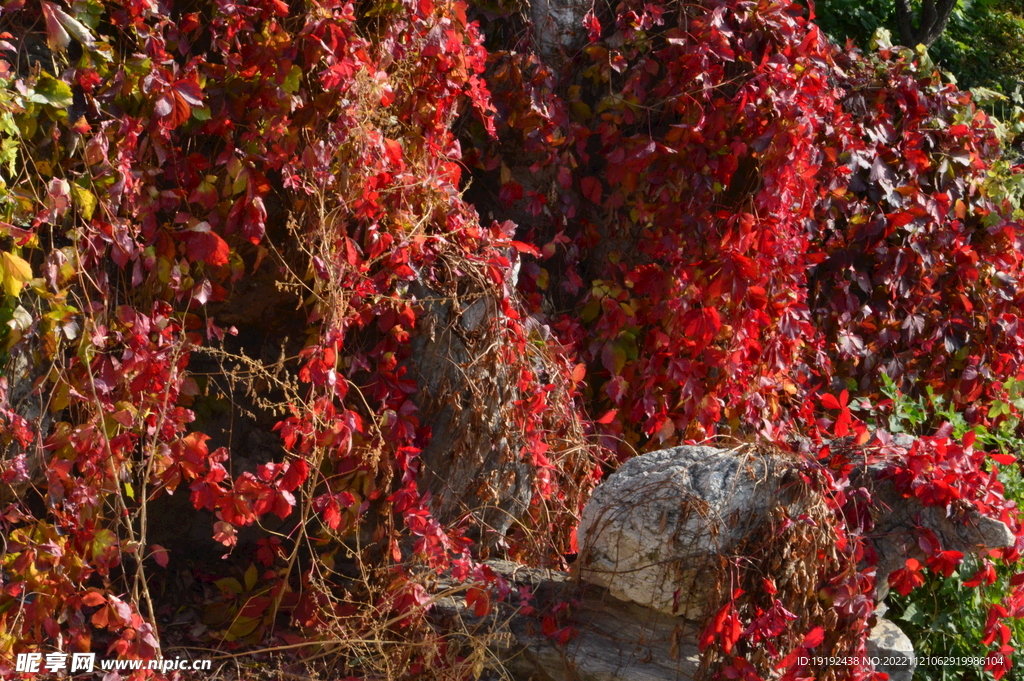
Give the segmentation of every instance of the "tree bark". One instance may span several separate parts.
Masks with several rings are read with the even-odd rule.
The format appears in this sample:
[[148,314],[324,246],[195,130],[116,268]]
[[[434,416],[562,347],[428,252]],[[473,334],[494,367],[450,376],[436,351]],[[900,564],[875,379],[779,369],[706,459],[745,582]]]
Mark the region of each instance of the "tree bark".
[[895,0],[896,8],[896,21],[901,40],[906,45],[912,47],[922,44],[927,47],[933,44],[944,31],[952,11],[955,7],[957,0],[923,0],[920,20],[917,27],[914,26],[914,13],[911,7],[910,0]]

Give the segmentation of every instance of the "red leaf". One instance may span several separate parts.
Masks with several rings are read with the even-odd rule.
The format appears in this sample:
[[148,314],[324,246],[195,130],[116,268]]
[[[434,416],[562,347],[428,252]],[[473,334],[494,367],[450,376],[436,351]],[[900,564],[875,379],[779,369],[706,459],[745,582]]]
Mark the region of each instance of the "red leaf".
[[617,414],[618,408],[609,410],[597,420],[594,422],[601,424],[608,424],[612,422]]
[[732,609],[732,602],[725,604],[716,614],[701,636],[698,643],[699,651],[703,652],[723,630],[725,625],[726,620]]
[[159,116],[167,118],[167,124],[170,129],[174,129],[178,127],[188,120],[191,115],[191,107],[185,100],[172,92],[161,97],[153,111]]
[[575,637],[577,632],[573,627],[565,626],[556,631],[553,636],[554,640],[560,645],[564,646]]
[[295,497],[288,491],[278,490],[273,498],[272,512],[283,520],[289,516],[295,504]]
[[166,568],[169,561],[169,551],[161,545],[154,544],[150,546],[152,556],[159,566]]
[[924,578],[921,572],[921,566],[920,562],[912,558],[906,559],[906,567],[900,569],[893,572],[889,575],[889,584],[894,588],[902,595],[907,595],[915,588],[924,584]]
[[711,307],[704,307],[691,310],[683,316],[683,331],[687,339],[697,346],[697,350],[702,350],[712,342],[722,326],[720,316],[717,310]]
[[540,250],[531,244],[513,240],[510,244],[520,253],[526,253],[538,257],[542,256]]
[[886,216],[890,222],[890,226],[895,229],[906,225],[914,220],[914,216],[908,212],[902,212],[898,213],[893,213]]
[[950,577],[955,568],[959,565],[963,558],[963,553],[955,551],[941,551],[929,559],[928,564],[929,568],[945,577]]
[[588,38],[590,42],[597,42],[600,38],[602,28],[600,23],[593,11],[590,11],[584,18],[584,25],[588,30]]
[[824,631],[822,627],[816,627],[809,632],[808,632],[800,646],[808,649],[813,648],[820,644],[824,639]]
[[202,91],[197,81],[190,79],[179,79],[172,86],[174,92],[178,98],[188,105],[199,107],[203,106]]
[[193,106],[199,107],[203,105],[202,92],[197,81],[190,79],[179,79],[157,101],[154,106],[154,114],[163,119],[162,123],[170,130],[176,129],[187,121],[191,116]]
[[243,212],[244,216],[241,228],[242,235],[254,244],[259,244],[265,232],[265,222],[267,215],[262,198],[257,196],[252,198],[245,207]]
[[833,432],[836,437],[844,437],[849,433],[851,420],[849,409],[843,409],[835,422]]
[[109,616],[111,613],[109,607],[103,607],[91,616],[91,622],[96,628],[103,629],[107,627],[109,622]]
[[225,265],[229,262],[230,249],[226,241],[215,232],[209,230],[209,225],[205,222],[199,224],[206,225],[206,230],[202,231],[190,232],[186,237],[186,248],[189,258],[192,262],[203,261],[212,266],[217,267]]
[[964,586],[972,588],[983,584],[990,585],[994,583],[997,578],[993,563],[987,559],[983,561],[983,566],[969,579],[964,582]]
[[306,461],[302,459],[296,459],[290,463],[281,480],[278,486],[281,490],[290,492],[293,491],[306,480],[308,473],[308,465]]
[[997,681],[1007,674],[1012,668],[1011,659],[1011,655],[1014,651],[1014,647],[1007,645],[1003,645],[999,651],[989,653],[986,659],[985,669],[991,671],[994,677]]
[[1002,605],[996,604],[992,604],[990,608],[988,615],[983,637],[981,641],[982,646],[989,646],[998,636],[1004,646],[1009,642],[1010,634],[1008,627],[1001,620],[1009,615],[1007,611]]
[[323,510],[323,516],[326,523],[331,530],[336,530],[340,524],[341,518],[340,508],[335,498],[332,495],[328,500]]
[[1016,458],[1008,454],[992,453],[988,456],[1001,465],[1010,465],[1016,462],[1018,460]]
[[491,610],[491,600],[487,591],[475,586],[468,590],[466,598],[467,605],[472,608],[476,617],[485,617]]
[[359,247],[351,238],[345,237],[344,242],[344,246],[346,262],[351,266],[358,269],[362,262]]
[[602,193],[603,189],[600,180],[594,177],[586,177],[581,180],[581,189],[585,197],[593,203],[600,205],[602,198]]
[[384,140],[387,156],[392,163],[397,166],[404,165],[402,162],[403,156],[403,150],[400,143],[391,139],[385,138]]
[[923,528],[918,528],[917,535],[918,545],[927,556],[931,556],[937,554],[941,549],[941,545],[935,532],[930,529],[921,527]]

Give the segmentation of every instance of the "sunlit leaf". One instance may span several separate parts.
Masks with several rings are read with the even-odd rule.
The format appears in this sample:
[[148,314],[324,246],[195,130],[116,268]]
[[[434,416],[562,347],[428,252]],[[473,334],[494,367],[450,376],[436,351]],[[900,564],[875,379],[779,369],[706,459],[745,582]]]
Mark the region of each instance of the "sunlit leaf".
[[66,82],[57,79],[43,71],[39,77],[33,89],[33,93],[30,97],[30,101],[46,104],[56,108],[64,109],[72,105],[73,97],[71,88]]
[[64,51],[68,46],[72,36],[85,48],[90,49],[94,47],[94,39],[89,29],[77,20],[66,13],[54,3],[47,0],[41,0],[42,11],[46,22],[48,44],[53,51]]
[[5,252],[0,252],[0,275],[2,279],[3,288],[9,296],[15,297],[19,296],[25,283],[33,279],[30,264],[16,254]]

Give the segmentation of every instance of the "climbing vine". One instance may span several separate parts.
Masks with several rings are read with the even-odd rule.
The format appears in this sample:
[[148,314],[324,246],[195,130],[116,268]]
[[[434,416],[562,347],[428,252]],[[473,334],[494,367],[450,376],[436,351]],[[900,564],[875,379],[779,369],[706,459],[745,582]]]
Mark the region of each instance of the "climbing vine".
[[[153,588],[186,559],[179,548],[151,541],[157,505],[186,497],[226,559],[199,573],[206,616],[188,635],[209,647],[288,646],[315,661],[333,654],[355,678],[466,677],[482,666],[483,649],[431,623],[431,582],[442,572],[460,582],[476,615],[487,615],[509,588],[481,559],[499,555],[562,568],[576,549],[575,525],[590,488],[620,461],[650,448],[717,437],[763,437],[806,456],[806,476],[835,514],[833,560],[808,577],[830,592],[843,627],[827,637],[773,599],[729,597],[702,637],[710,673],[749,679],[767,677],[767,659],[794,680],[807,675],[790,654],[798,649],[862,650],[874,583],[861,551],[864,527],[851,520],[847,455],[822,443],[833,435],[886,458],[903,492],[940,507],[970,506],[1021,533],[1016,508],[1003,496],[994,467],[1015,465],[945,431],[898,448],[851,413],[855,402],[878,399],[885,375],[914,395],[928,388],[961,406],[971,427],[1019,416],[1003,385],[1021,374],[1019,172],[1000,157],[1003,127],[912,52],[887,46],[869,55],[830,44],[799,5],[726,1],[600,5],[581,19],[580,44],[538,57],[518,9],[448,0],[416,2],[11,0],[0,13],[0,340],[5,369],[0,382],[0,673],[12,673],[15,653],[62,650],[141,660],[162,655],[162,603]],[[233,414],[274,442],[267,457],[247,460],[218,415]],[[792,645],[756,659],[753,644],[776,636],[783,626]],[[936,545],[927,565],[944,574],[960,560]],[[915,585],[919,564],[908,563],[893,586]],[[564,644],[572,629],[550,620],[543,628]],[[445,487],[451,471],[468,471],[465,488]],[[998,556],[1013,565],[1020,544]]]

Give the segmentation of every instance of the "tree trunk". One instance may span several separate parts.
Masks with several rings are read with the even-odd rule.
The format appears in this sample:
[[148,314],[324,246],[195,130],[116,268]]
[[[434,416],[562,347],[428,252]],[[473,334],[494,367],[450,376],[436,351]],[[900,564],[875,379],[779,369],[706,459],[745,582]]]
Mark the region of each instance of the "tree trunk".
[[947,24],[952,11],[956,5],[956,0],[923,0],[920,20],[917,27],[914,26],[914,14],[909,0],[896,0],[896,21],[901,40],[906,45],[913,48],[922,43],[927,47],[933,44],[943,32]]

